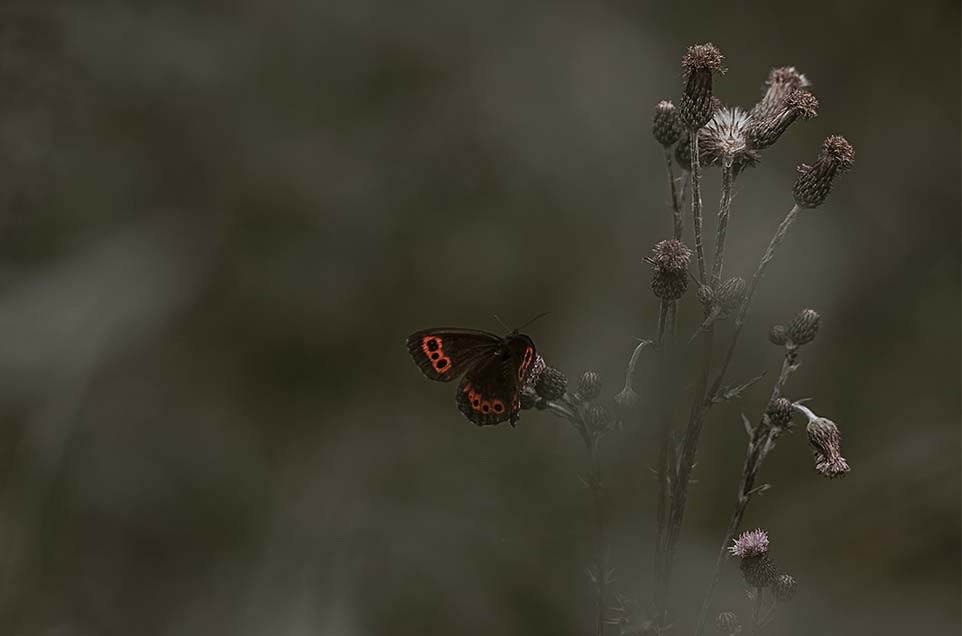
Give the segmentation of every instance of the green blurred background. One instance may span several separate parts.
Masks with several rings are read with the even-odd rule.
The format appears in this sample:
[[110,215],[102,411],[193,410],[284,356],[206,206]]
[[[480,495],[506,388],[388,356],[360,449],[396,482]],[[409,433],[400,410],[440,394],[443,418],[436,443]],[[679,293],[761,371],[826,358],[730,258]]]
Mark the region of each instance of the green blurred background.
[[[588,459],[576,432],[546,413],[526,412],[517,427],[475,428],[455,410],[452,387],[425,382],[403,350],[406,334],[437,323],[495,330],[494,312],[513,325],[549,310],[529,331],[547,360],[573,376],[596,368],[616,393],[635,337],[652,337],[657,316],[642,256],[670,231],[663,158],[648,129],[653,105],[680,92],[680,58],[688,44],[714,41],[730,69],[715,91],[727,103],[751,106],[770,67],[793,64],[810,77],[822,106],[818,119],[794,126],[737,185],[728,271],[748,276],[790,200],[795,164],[812,160],[825,135],[841,132],[857,147],[856,164],[823,207],[801,219],[763,282],[731,378],[778,372],[779,352],[765,341],[768,326],[812,306],[824,316],[818,339],[806,349],[789,391],[839,423],[853,472],[841,482],[817,477],[802,434],[783,439],[762,472],[774,488],[751,504],[744,526],[768,528],[776,560],[800,580],[800,592],[771,626],[770,634],[958,634],[960,611],[960,93],[959,2],[688,2],[346,2],[0,2],[0,334],[0,633],[18,636],[175,635],[586,634],[592,628],[592,592],[584,573],[594,551],[590,498],[577,479]],[[768,379],[737,404],[715,410],[704,432],[672,598],[681,634],[689,627],[732,506],[744,446],[739,411],[757,418],[770,387]],[[643,593],[652,525],[653,420],[642,417],[603,446],[617,592],[633,597]],[[716,609],[748,610],[736,567],[725,569]],[[710,228],[718,201],[716,170],[704,184]],[[681,326],[690,334],[697,312],[689,296]]]

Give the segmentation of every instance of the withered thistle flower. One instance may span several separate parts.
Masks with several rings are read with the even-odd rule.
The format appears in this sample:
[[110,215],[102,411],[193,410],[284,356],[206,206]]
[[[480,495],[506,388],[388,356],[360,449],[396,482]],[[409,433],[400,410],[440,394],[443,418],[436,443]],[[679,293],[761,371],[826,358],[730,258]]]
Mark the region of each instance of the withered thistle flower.
[[788,337],[795,345],[803,345],[813,341],[818,331],[820,318],[819,314],[815,311],[811,309],[803,309],[792,321],[788,328]]
[[547,366],[542,356],[538,354],[526,374],[522,388],[523,392],[528,392],[535,391],[535,387],[539,380],[541,375],[545,370]]
[[539,377],[535,386],[535,390],[538,396],[547,400],[555,400],[559,399],[565,394],[567,387],[567,378],[561,371],[552,367],[546,367]]
[[765,92],[759,103],[754,106],[751,112],[752,117],[761,120],[769,118],[782,108],[783,102],[792,92],[806,88],[810,85],[806,77],[793,67],[782,67],[772,69],[765,84]]
[[807,427],[808,439],[813,451],[816,471],[829,478],[841,477],[850,471],[850,467],[840,453],[840,433],[836,424],[827,418],[816,417],[809,420]]
[[754,530],[745,532],[737,538],[729,549],[732,554],[740,559],[740,568],[747,584],[753,587],[766,587],[772,584],[776,575],[776,569],[768,554],[769,542],[767,533],[759,528]]
[[678,116],[677,109],[671,101],[662,101],[657,104],[652,123],[652,133],[657,142],[663,146],[668,147],[678,141],[682,131],[682,126]]
[[723,56],[717,48],[710,43],[689,47],[682,61],[686,76],[685,85],[680,104],[680,117],[683,124],[690,129],[697,130],[709,122],[715,110],[715,104],[712,99],[712,82],[714,72],[723,72],[722,68]]
[[795,578],[788,574],[780,574],[775,579],[772,588],[773,593],[777,601],[782,602],[787,602],[793,599],[797,591],[797,582]]
[[653,249],[653,256],[649,259],[653,267],[651,287],[655,295],[664,300],[676,300],[683,296],[688,286],[688,274],[687,269],[691,256],[691,250],[680,241],[676,239],[669,239],[657,243]]
[[734,636],[740,633],[742,629],[740,622],[737,616],[734,612],[721,612],[717,617],[715,623],[716,629],[722,634],[726,636]]
[[803,90],[794,90],[767,116],[756,115],[751,118],[747,132],[747,139],[749,147],[759,150],[772,146],[788,128],[795,121],[800,117],[806,119],[814,118],[817,114],[818,100],[810,93]]
[[578,396],[583,400],[594,400],[600,395],[602,386],[600,375],[596,372],[588,370],[584,372],[579,380],[578,391]]
[[793,191],[795,201],[801,208],[815,208],[822,204],[830,192],[834,180],[837,174],[849,170],[854,162],[854,150],[851,144],[843,137],[839,135],[832,135],[824,141],[820,154],[813,165],[801,164],[798,168],[799,176],[794,186]]
[[639,398],[637,392],[630,387],[626,386],[617,394],[613,398],[615,405],[620,412],[625,413],[630,412],[638,403]]
[[748,113],[737,107],[722,107],[715,112],[710,120],[699,132],[699,159],[706,164],[722,165],[726,158],[730,159],[735,173],[740,172],[743,168],[753,166],[759,161],[759,154],[749,146],[749,133],[751,129],[752,120]]

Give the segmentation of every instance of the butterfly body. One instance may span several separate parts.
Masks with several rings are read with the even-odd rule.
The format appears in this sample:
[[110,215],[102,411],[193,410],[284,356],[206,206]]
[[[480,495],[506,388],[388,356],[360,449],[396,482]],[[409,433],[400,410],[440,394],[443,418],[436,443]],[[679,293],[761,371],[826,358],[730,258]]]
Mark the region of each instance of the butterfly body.
[[456,395],[457,408],[471,421],[482,426],[509,421],[513,424],[518,419],[522,389],[536,357],[536,347],[529,336],[515,332],[503,337],[484,331],[454,328],[436,328],[416,332],[407,338],[407,348],[414,361],[425,376],[434,381],[447,382],[460,378]]

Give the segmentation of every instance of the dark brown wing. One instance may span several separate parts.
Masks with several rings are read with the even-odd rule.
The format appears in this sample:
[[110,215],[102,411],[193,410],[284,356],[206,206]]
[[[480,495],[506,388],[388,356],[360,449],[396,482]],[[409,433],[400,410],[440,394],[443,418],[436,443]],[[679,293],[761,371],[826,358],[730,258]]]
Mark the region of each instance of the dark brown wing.
[[519,418],[521,390],[526,373],[535,356],[535,350],[533,342],[525,336],[509,336],[497,349],[468,370],[459,385],[456,398],[459,410],[471,421],[481,426],[497,424],[509,420],[512,424]]
[[500,337],[484,331],[452,328],[434,328],[417,332],[407,337],[407,348],[414,361],[425,376],[432,380],[443,382],[448,382],[458,377],[471,366],[480,361],[487,355],[494,355],[502,341]]

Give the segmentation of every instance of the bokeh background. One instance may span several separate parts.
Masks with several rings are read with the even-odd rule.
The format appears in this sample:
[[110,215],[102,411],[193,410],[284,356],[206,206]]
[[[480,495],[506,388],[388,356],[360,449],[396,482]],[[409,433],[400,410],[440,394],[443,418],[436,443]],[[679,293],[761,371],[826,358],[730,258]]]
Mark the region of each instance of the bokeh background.
[[[585,634],[591,630],[593,594],[584,572],[594,550],[590,497],[578,479],[588,459],[576,432],[546,413],[526,412],[517,427],[475,428],[455,410],[452,387],[424,381],[406,355],[403,338],[416,329],[440,324],[499,330],[494,313],[513,325],[549,310],[529,331],[546,358],[574,378],[588,367],[603,374],[607,397],[618,391],[635,337],[652,337],[658,310],[641,257],[670,230],[664,162],[648,128],[653,105],[680,92],[680,58],[688,44],[711,40],[722,49],[729,70],[715,91],[727,103],[751,106],[770,67],[793,64],[809,76],[822,106],[818,119],[796,125],[737,186],[728,271],[747,276],[790,201],[795,164],[813,159],[823,137],[840,131],[856,145],[857,163],[822,208],[802,218],[765,278],[731,378],[777,372],[780,353],[764,338],[769,326],[808,306],[820,310],[823,326],[789,389],[840,424],[853,473],[839,482],[815,476],[803,434],[783,439],[763,470],[773,489],[751,504],[744,526],[768,528],[778,565],[798,577],[801,591],[770,627],[771,634],[958,634],[960,613],[960,12],[958,2],[537,2],[311,2],[0,2],[0,633],[17,636],[180,635]],[[738,403],[717,409],[705,429],[679,558],[673,603],[679,633],[687,633],[734,500],[744,444],[739,412],[757,417],[771,388],[767,379]],[[653,419],[644,412],[604,442],[616,592],[635,598],[645,592],[652,524]],[[715,609],[748,610],[736,567],[726,567]],[[704,192],[710,228],[717,203],[717,173],[709,171]],[[690,297],[681,326],[690,333],[697,313]]]

